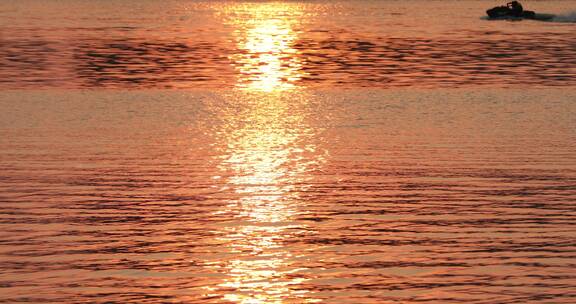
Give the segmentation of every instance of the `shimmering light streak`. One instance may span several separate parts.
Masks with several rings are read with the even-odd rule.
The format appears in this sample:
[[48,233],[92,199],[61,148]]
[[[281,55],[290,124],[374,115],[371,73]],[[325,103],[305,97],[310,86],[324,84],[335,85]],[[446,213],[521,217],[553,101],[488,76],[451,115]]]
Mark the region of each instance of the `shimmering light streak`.
[[251,91],[240,90],[241,100],[246,101],[240,113],[234,110],[222,120],[227,121],[221,133],[225,137],[226,145],[221,148],[226,151],[224,158],[220,160],[220,168],[227,180],[227,187],[233,188],[237,196],[220,213],[233,220],[224,226],[221,241],[227,245],[231,257],[223,267],[229,278],[217,287],[227,291],[225,299],[238,303],[283,303],[298,300],[301,304],[315,301],[301,285],[306,279],[298,275],[295,261],[301,256],[295,256],[287,242],[298,237],[302,233],[307,233],[305,228],[294,220],[301,214],[299,193],[301,185],[306,184],[310,168],[322,160],[321,156],[316,157],[316,147],[309,141],[313,131],[305,125],[307,96],[302,92],[275,91],[271,92]]
[[238,53],[230,57],[238,71],[238,86],[253,91],[260,91],[267,92],[290,89],[294,87],[294,83],[304,75],[301,62],[298,56],[298,51],[292,47],[298,35],[293,29],[294,19],[284,13],[289,10],[293,15],[295,7],[276,3],[267,3],[246,7],[246,13],[251,15],[250,18],[232,19],[232,23],[239,29],[235,31]]

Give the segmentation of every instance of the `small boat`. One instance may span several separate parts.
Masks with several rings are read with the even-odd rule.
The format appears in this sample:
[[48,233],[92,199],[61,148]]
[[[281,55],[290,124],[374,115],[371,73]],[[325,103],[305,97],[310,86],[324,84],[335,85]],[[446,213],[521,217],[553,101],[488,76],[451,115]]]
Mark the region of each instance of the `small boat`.
[[506,6],[499,6],[488,10],[486,12],[490,19],[495,19],[497,20],[502,19],[517,20],[528,19],[544,21],[548,21],[553,19],[556,16],[552,14],[545,14],[535,13],[534,11],[524,10],[519,14],[515,14],[512,9]]

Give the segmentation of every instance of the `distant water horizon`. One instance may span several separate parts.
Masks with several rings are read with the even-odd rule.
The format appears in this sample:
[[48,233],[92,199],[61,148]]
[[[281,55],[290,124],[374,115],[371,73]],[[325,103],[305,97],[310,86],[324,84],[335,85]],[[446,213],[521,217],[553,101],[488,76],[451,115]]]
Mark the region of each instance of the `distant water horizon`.
[[130,1],[93,2],[76,0],[52,2],[28,0],[0,4],[1,25],[0,48],[0,88],[165,88],[246,87],[251,83],[271,80],[298,87],[418,87],[523,86],[574,86],[576,63],[573,56],[576,40],[574,33],[576,7],[566,7],[567,1],[524,1],[525,8],[558,15],[552,22],[531,21],[492,21],[485,18],[485,10],[499,3],[495,1],[350,1],[251,2],[197,1]]

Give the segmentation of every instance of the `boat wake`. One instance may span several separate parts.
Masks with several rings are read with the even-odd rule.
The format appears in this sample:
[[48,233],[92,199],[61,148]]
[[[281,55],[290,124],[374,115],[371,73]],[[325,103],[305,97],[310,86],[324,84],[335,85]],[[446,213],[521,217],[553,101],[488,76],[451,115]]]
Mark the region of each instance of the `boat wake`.
[[576,11],[571,11],[571,12],[564,14],[560,14],[555,16],[552,20],[554,22],[555,22],[576,23]]

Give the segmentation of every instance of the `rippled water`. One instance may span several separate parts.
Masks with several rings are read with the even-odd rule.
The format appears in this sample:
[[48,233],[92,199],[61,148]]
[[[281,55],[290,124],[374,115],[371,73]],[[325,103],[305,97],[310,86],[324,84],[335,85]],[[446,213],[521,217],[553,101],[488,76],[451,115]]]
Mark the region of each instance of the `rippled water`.
[[484,20],[485,8],[498,4],[481,1],[404,1],[335,1],[262,3],[258,2],[126,1],[93,2],[78,0],[53,1],[23,0],[0,3],[0,88],[53,87],[80,88],[90,87],[165,88],[230,87],[256,81],[281,81],[291,85],[314,87],[337,86],[397,87],[401,86],[442,87],[486,85],[574,85],[576,77],[576,37],[573,33],[576,22],[566,1],[537,2],[525,4],[531,10],[560,15],[554,22],[527,21],[519,22]]
[[574,25],[564,1],[526,2],[527,9],[564,15],[557,22],[482,20],[485,1],[244,2],[24,0],[0,3],[0,303],[572,303],[576,302],[576,152]]

